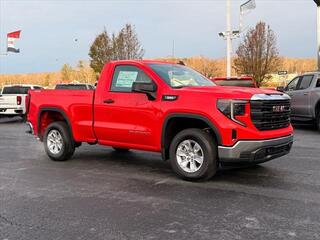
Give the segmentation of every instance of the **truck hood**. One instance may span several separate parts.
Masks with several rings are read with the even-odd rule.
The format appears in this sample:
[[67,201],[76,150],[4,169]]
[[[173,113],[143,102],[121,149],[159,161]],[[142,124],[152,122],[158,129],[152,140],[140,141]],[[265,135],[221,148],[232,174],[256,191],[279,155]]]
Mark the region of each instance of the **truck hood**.
[[240,99],[245,99],[250,100],[253,95],[258,94],[275,94],[282,95],[283,93],[278,92],[278,91],[265,89],[257,88],[232,87],[222,86],[206,86],[202,87],[185,87],[178,90],[181,91],[193,93],[194,92],[200,93],[215,94],[219,96],[219,94],[221,98]]

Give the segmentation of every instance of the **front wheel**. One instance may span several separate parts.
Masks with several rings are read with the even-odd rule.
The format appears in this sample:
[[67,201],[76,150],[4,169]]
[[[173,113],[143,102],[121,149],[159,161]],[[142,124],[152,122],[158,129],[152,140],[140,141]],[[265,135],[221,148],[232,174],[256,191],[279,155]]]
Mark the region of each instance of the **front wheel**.
[[63,161],[67,160],[72,157],[73,154],[75,150],[75,144],[67,125],[65,122],[62,122],[58,121],[60,122],[55,122],[49,125],[46,130],[44,134],[44,141],[43,139],[45,150],[50,159],[54,160],[55,161]]
[[186,129],[177,134],[172,141],[170,147],[170,163],[173,170],[182,178],[188,180],[207,180],[214,176],[216,172],[217,168],[217,145],[214,139],[210,135],[210,134],[200,129]]

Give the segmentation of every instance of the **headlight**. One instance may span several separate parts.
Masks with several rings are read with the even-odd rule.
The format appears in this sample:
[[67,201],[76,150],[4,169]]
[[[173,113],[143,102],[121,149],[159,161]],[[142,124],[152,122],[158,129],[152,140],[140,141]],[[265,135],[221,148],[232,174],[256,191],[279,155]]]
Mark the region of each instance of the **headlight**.
[[217,102],[217,107],[219,110],[221,112],[227,117],[237,123],[243,126],[246,126],[246,124],[236,119],[237,116],[244,116],[246,112],[246,105],[248,102],[249,101],[241,100],[237,100],[223,99],[219,99]]

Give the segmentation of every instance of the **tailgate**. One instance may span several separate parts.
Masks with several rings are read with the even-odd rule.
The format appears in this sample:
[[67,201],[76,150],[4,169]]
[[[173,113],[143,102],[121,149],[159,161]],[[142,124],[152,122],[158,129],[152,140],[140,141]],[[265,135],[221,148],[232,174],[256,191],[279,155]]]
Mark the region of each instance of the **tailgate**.
[[14,96],[10,95],[4,95],[0,96],[0,108],[5,108],[16,107],[17,105],[17,97],[15,94]]

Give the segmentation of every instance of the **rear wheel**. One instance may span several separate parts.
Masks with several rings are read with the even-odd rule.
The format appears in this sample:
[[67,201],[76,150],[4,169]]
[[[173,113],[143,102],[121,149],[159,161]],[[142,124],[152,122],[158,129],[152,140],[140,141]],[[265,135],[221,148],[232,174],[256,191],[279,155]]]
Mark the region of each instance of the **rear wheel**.
[[63,161],[67,160],[71,158],[75,150],[75,143],[73,139],[66,123],[62,122],[58,121],[60,122],[55,122],[49,125],[46,130],[44,134],[44,141],[43,139],[45,150],[50,159],[54,160],[55,161]]
[[182,178],[188,180],[207,180],[214,176],[216,172],[217,168],[217,145],[214,139],[210,135],[210,134],[200,129],[186,129],[177,134],[172,141],[170,148],[170,163],[173,170]]

